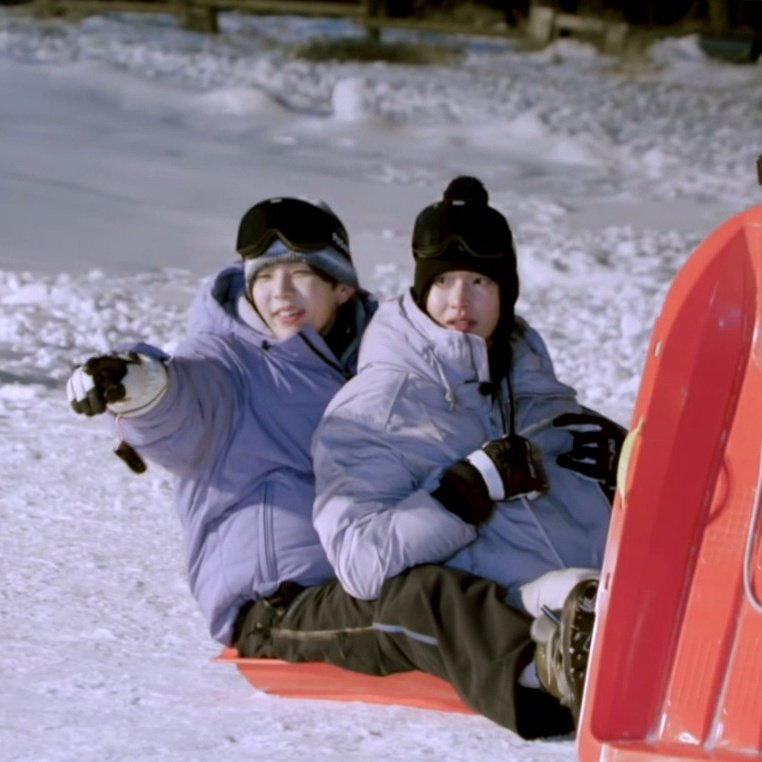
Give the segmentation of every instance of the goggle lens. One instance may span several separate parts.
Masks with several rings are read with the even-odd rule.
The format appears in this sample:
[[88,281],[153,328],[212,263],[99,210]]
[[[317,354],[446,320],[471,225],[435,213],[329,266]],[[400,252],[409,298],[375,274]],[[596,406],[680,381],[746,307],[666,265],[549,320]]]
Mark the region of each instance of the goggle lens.
[[433,258],[441,255],[454,244],[459,244],[473,256],[479,258],[500,258],[508,255],[513,251],[512,236],[505,218],[491,207],[473,204],[446,202],[439,202],[423,210],[419,215],[415,223],[412,246],[415,259]]
[[241,221],[238,234],[237,250],[243,259],[255,258],[264,255],[276,239],[281,241],[291,250],[308,253],[331,247],[351,260],[347,232],[338,219],[330,213],[306,201],[292,198],[277,198],[264,201],[254,206],[246,213]]

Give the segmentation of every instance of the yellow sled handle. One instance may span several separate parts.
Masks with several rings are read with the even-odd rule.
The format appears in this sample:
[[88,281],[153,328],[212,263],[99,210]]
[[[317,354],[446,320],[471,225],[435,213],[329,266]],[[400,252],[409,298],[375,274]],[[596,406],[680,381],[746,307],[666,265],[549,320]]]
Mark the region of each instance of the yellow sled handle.
[[642,417],[635,427],[629,431],[624,441],[617,466],[617,488],[621,497],[621,504],[622,508],[626,508],[627,488],[627,481],[631,459],[635,448],[636,441],[642,430],[644,421]]

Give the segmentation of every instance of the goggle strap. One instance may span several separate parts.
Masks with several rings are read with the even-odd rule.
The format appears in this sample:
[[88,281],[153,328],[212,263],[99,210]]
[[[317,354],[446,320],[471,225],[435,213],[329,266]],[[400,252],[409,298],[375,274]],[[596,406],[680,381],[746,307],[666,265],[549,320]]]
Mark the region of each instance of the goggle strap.
[[491,252],[488,253],[476,251],[459,233],[453,233],[445,238],[435,246],[423,248],[417,248],[413,251],[416,260],[436,258],[442,255],[446,251],[455,243],[459,245],[472,256],[479,259],[499,259],[506,256],[507,252],[503,251]]
[[313,253],[329,247],[335,249],[341,255],[350,260],[348,249],[345,243],[335,231],[332,235],[331,240],[313,244],[295,243],[287,238],[280,230],[270,228],[263,232],[258,240],[238,252],[242,259],[254,259],[265,255],[276,239],[285,245],[289,250],[299,253]]

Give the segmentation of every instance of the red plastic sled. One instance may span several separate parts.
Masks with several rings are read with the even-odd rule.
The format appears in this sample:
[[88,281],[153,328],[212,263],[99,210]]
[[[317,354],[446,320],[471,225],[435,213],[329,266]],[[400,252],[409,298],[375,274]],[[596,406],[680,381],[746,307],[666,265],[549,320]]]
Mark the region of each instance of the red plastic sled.
[[235,664],[240,672],[255,688],[269,694],[283,697],[338,701],[351,701],[404,706],[467,714],[475,714],[461,700],[451,685],[442,679],[417,671],[380,677],[351,672],[329,664],[317,662],[296,664],[274,659],[240,658],[235,650],[225,649],[215,661]]
[[581,762],[629,762],[762,759],[762,518],[760,514],[762,403],[762,205],[728,220],[702,243],[677,276],[654,329],[629,436],[621,459],[619,485],[604,562],[587,690],[577,739]]

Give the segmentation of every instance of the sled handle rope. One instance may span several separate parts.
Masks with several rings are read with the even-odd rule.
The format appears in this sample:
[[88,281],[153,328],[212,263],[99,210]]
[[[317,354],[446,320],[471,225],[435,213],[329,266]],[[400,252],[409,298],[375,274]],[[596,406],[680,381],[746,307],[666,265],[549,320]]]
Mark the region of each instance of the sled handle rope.
[[750,522],[744,557],[743,574],[744,591],[749,602],[752,607],[757,613],[762,614],[762,603],[756,595],[753,586],[752,578],[753,554],[760,516],[760,506],[762,499],[762,451],[760,457],[760,463],[759,476],[754,496],[754,506]]

